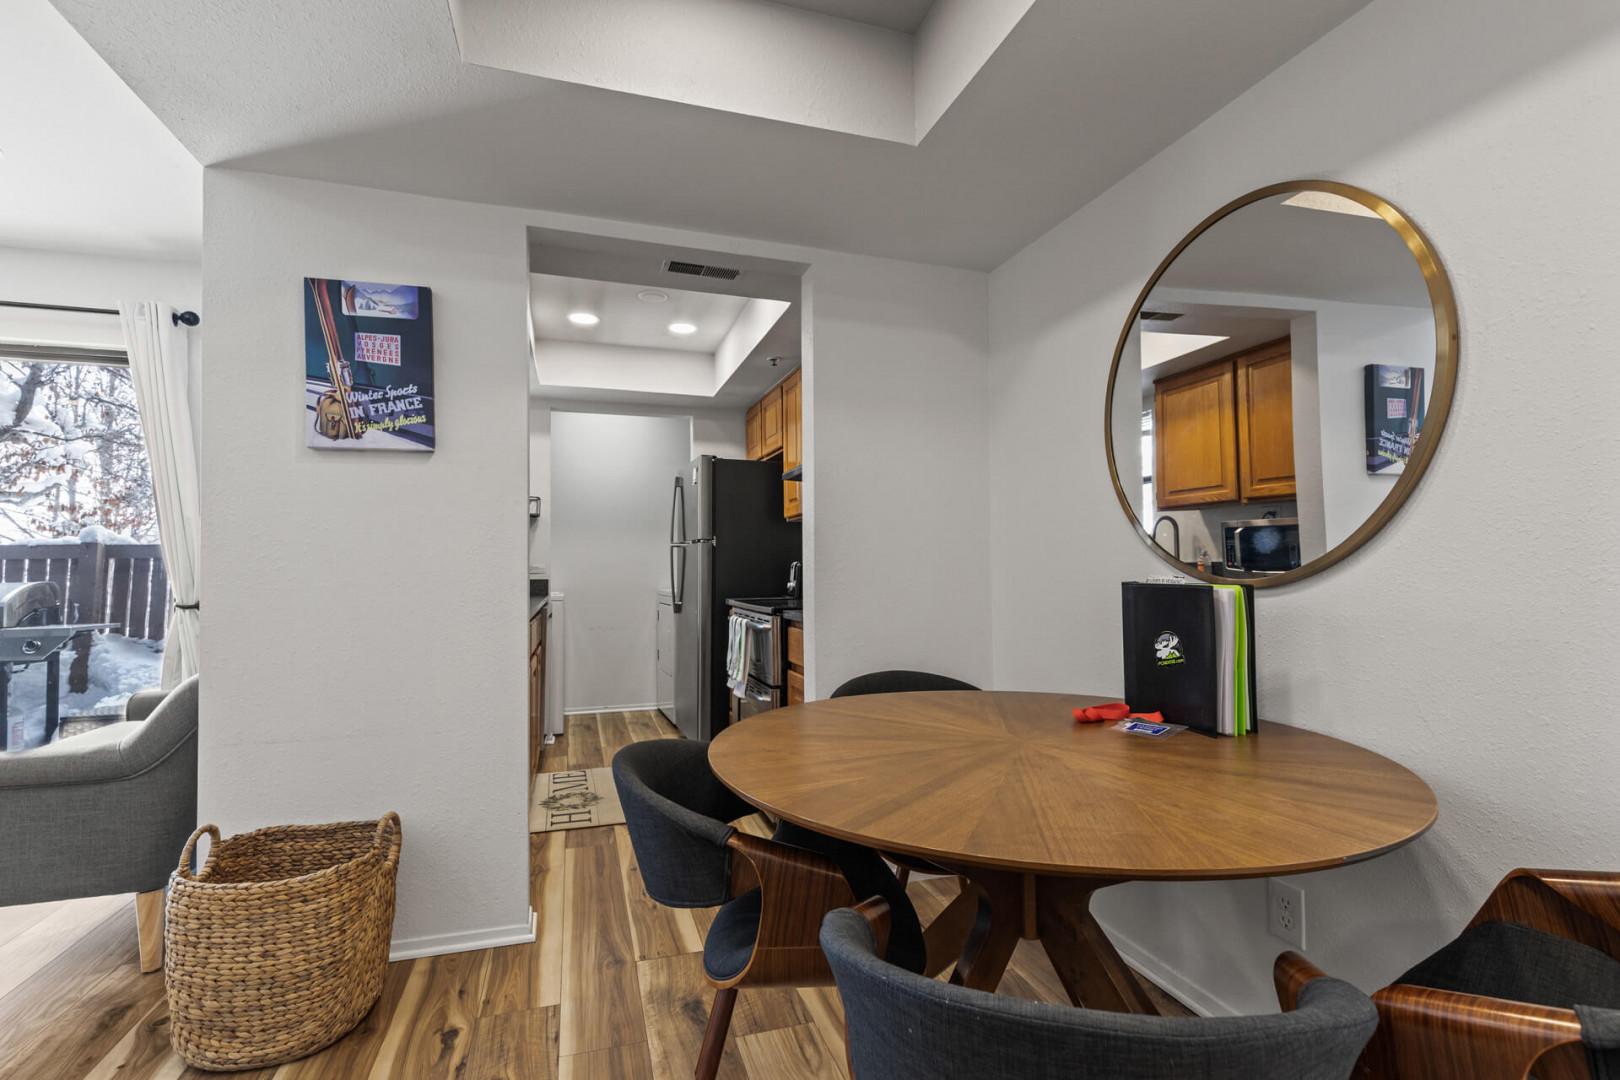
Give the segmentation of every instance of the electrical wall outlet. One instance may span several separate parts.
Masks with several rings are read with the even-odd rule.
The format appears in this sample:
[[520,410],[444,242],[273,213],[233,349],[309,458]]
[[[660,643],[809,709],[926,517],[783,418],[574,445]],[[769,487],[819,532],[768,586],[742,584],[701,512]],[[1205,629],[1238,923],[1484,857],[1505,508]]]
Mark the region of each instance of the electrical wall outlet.
[[1276,879],[1267,879],[1267,909],[1268,931],[1274,936],[1301,950],[1306,949],[1305,896],[1303,890],[1298,887]]

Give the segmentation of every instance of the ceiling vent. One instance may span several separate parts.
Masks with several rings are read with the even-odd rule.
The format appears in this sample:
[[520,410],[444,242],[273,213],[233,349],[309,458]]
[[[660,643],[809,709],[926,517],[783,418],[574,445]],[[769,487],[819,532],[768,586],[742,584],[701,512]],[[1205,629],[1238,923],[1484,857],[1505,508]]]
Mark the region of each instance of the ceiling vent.
[[1173,321],[1182,317],[1182,313],[1166,312],[1144,310],[1140,312],[1140,319],[1144,321]]
[[735,268],[702,264],[672,259],[666,261],[663,268],[667,272],[729,281],[734,280],[740,275],[740,270]]

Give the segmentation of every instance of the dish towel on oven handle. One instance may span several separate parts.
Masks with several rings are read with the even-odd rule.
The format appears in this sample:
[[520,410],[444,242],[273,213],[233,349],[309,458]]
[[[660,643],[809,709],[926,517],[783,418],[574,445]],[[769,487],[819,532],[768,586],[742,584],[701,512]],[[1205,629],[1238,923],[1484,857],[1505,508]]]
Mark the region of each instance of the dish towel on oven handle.
[[728,621],[727,685],[735,696],[741,698],[746,696],[748,682],[750,638],[747,619],[733,612]]

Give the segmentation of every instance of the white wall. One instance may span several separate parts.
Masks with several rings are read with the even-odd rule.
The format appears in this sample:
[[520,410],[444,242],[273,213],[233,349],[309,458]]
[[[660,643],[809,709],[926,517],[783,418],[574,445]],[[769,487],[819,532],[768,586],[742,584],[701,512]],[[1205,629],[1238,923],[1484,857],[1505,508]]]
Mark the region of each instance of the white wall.
[[737,458],[746,457],[746,411],[713,410],[692,412],[692,443],[691,456],[710,455]]
[[545,387],[578,389],[585,392],[624,391],[707,397],[712,397],[715,391],[715,358],[710,354],[692,351],[557,340],[537,340],[534,347],[534,362],[538,376]]
[[541,498],[541,518],[529,518],[529,565],[532,570],[545,569],[549,571],[551,507],[551,408],[531,398],[529,412],[528,447],[528,494]]
[[986,423],[986,277],[981,273],[878,260],[836,256],[814,262],[806,281],[808,324],[814,331],[804,378],[805,453],[810,481],[803,490],[807,587],[807,696],[823,697],[851,676],[874,670],[908,668],[945,673],[984,686],[990,675],[988,525],[984,515],[989,447]]
[[750,298],[715,351],[713,358],[713,392],[720,391],[792,306],[790,302],[764,298]]
[[1326,532],[1323,484],[1324,453],[1322,403],[1319,371],[1317,318],[1313,312],[1289,319],[1291,379],[1294,431],[1294,471],[1296,486],[1295,515],[1298,520],[1301,561],[1307,562],[1324,554],[1330,548]]
[[[740,458],[746,455],[745,409],[699,409],[651,405],[630,405],[616,402],[568,401],[554,403],[543,397],[531,397],[529,415],[529,494],[542,497],[542,519],[530,522],[530,566],[549,568],[552,512],[551,414],[553,407],[579,413],[600,413],[619,416],[678,417],[689,423],[690,458],[705,454]],[[551,588],[561,591],[565,589],[562,581],[554,578]]]
[[[399,952],[445,950],[524,938],[529,933],[523,496],[527,433],[527,270],[524,231],[499,209],[210,168],[205,175],[206,348],[201,436],[202,592],[206,603],[199,755],[199,814],[231,833],[271,823],[375,818],[391,808],[402,815],[405,836],[394,947]],[[338,275],[428,285],[434,290],[437,448],[432,454],[322,453],[304,446],[301,280],[306,275]]]
[[1034,0],[935,0],[917,32],[914,54],[915,140],[920,143],[1032,6]]
[[[985,365],[986,275],[629,223],[391,193],[212,167],[205,176],[205,307],[208,361],[203,384],[203,594],[208,598],[199,794],[201,814],[231,831],[275,821],[339,820],[399,809],[407,828],[395,946],[410,951],[469,947],[527,932],[525,579],[530,537],[523,511],[530,473],[527,227],[535,226],[810,264],[805,323],[807,681],[815,688],[821,654],[827,688],[854,671],[914,662],[981,681],[989,676],[988,527],[981,513],[986,486]],[[347,274],[434,287],[439,446],[433,455],[322,455],[303,446],[301,325],[296,295],[305,274]]]
[[1352,533],[1380,506],[1394,485],[1398,472],[1368,474],[1366,467],[1365,368],[1369,363],[1421,368],[1425,373],[1424,394],[1432,393],[1435,349],[1434,321],[1431,311],[1377,305],[1320,303],[1316,306],[1317,356],[1323,512],[1326,545],[1331,549]]
[[672,481],[691,460],[691,422],[686,417],[653,417],[574,412],[556,408],[550,413],[553,515],[550,572],[568,601],[564,712],[589,712],[652,708],[656,703],[655,597],[659,589],[668,587],[669,498]]
[[[1164,253],[1213,208],[1250,189],[1291,176],[1326,176],[1380,192],[1415,218],[1434,240],[1458,290],[1462,327],[1461,377],[1454,415],[1425,481],[1389,529],[1350,560],[1302,584],[1261,595],[1258,608],[1260,699],[1265,716],[1343,737],[1391,756],[1429,780],[1440,801],[1440,824],[1408,849],[1354,867],[1303,877],[1311,958],[1368,989],[1381,985],[1458,929],[1497,879],[1513,866],[1613,867],[1620,729],[1602,721],[1610,664],[1592,649],[1620,632],[1620,574],[1595,545],[1592,559],[1568,558],[1572,507],[1590,538],[1620,529],[1620,439],[1609,419],[1620,381],[1598,297],[1620,293],[1620,219],[1606,195],[1620,160],[1620,8],[1608,0],[1567,0],[1552,11],[1507,0],[1378,0],[996,271],[991,282],[991,525],[995,678],[998,686],[1117,692],[1121,686],[1117,583],[1161,567],[1119,515],[1104,462],[1101,401],[1112,349],[1135,294]],[[1272,1010],[1269,963],[1283,945],[1263,932],[1263,882],[1110,889],[1098,900],[1101,917],[1153,974],[1206,1009]]]
[[[0,299],[83,307],[113,308],[122,300],[140,299],[164,301],[179,309],[197,309],[201,302],[201,271],[199,262],[146,260],[0,247]],[[116,317],[39,311],[0,307],[0,341],[123,349],[121,326]]]
[[[0,247],[0,299],[81,307],[114,308],[123,300],[158,300],[183,311],[201,308],[202,281],[199,261],[150,260]],[[0,342],[124,349],[121,323],[117,317],[0,307]],[[200,333],[188,331],[192,353],[191,403],[195,422],[200,394]]]

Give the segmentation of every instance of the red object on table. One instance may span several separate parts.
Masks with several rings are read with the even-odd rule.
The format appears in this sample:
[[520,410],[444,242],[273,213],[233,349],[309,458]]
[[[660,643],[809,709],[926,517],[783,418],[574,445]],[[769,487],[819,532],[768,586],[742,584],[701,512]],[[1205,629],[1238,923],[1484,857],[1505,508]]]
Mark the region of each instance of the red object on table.
[[1093,723],[1131,719],[1137,719],[1160,724],[1165,722],[1160,712],[1133,712],[1125,702],[1121,701],[1094,706],[1073,709],[1074,720],[1079,723]]

